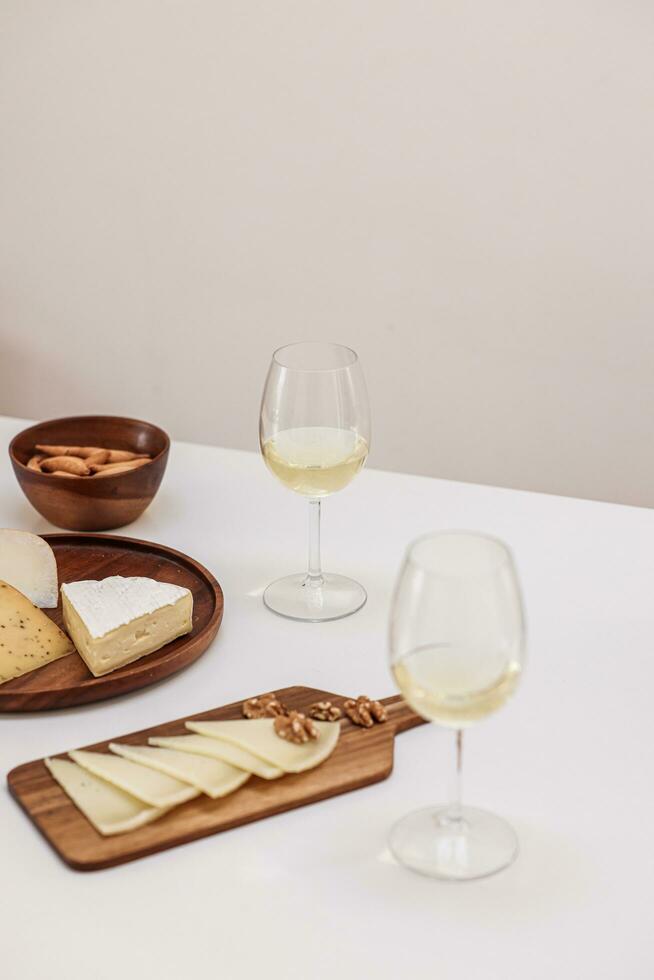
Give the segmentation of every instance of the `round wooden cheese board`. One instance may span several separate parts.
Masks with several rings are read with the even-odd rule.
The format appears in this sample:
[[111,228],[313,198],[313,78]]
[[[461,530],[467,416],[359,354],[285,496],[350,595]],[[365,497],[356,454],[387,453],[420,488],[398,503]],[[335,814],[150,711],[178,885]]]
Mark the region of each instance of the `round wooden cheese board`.
[[[220,584],[208,570],[188,556],[165,546],[127,537],[99,534],[56,533],[40,535],[53,548],[58,566],[59,583],[102,578],[113,575],[142,576],[186,587],[193,593],[193,632],[177,639],[151,654],[101,677],[93,677],[80,656],[74,653],[0,685],[0,712],[20,712],[69,707],[88,703],[127,693],[157,682],[183,669],[201,656],[213,640],[220,626],[223,612],[223,594]],[[63,629],[61,599],[58,608],[43,611]]]

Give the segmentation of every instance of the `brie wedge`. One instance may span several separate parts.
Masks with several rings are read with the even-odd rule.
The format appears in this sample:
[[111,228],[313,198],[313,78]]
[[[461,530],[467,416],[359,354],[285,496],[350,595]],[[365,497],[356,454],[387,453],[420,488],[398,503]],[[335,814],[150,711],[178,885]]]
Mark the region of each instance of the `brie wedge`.
[[208,721],[186,722],[186,727],[202,735],[234,745],[258,757],[288,773],[298,773],[315,767],[325,760],[334,750],[340,734],[340,723],[314,721],[319,733],[318,739],[299,744],[286,741],[274,732],[274,720],[265,718],[252,720],[245,719],[222,721]]
[[214,799],[225,796],[237,789],[250,778],[250,773],[219,760],[165,748],[110,743],[109,747],[111,751],[124,758],[190,784]]
[[58,600],[58,582],[56,561],[52,548],[40,537],[32,533],[18,530],[0,529],[0,580],[7,582],[23,594],[35,605],[41,608],[56,608]]
[[197,788],[179,780],[116,755],[82,750],[74,750],[68,753],[71,759],[84,769],[96,776],[114,785],[150,806],[168,808],[181,804],[198,796],[200,792]]
[[184,735],[180,736],[158,737],[149,738],[150,745],[162,747],[218,759],[265,779],[274,779],[283,775],[283,770],[265,761],[259,757],[235,745],[199,735]]
[[188,589],[148,578],[113,576],[98,581],[92,580],[63,584],[61,588],[64,624],[75,646],[94,676],[99,677],[157,650],[178,637],[192,630],[193,596]]
[[167,811],[148,806],[132,796],[88,772],[73,762],[56,758],[44,760],[46,766],[56,781],[77,807],[98,831],[104,835],[112,835],[134,830],[156,819]]

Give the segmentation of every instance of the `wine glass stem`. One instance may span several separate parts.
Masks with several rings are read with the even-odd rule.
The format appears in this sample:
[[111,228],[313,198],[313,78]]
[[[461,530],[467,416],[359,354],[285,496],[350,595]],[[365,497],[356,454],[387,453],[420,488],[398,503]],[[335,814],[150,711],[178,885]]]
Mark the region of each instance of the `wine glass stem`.
[[455,763],[452,784],[451,801],[447,809],[447,818],[448,822],[460,822],[462,818],[462,775],[463,753],[463,732],[460,728],[455,731]]
[[308,564],[308,572],[306,584],[312,587],[320,587],[323,583],[323,578],[321,568],[320,545],[320,529],[321,503],[320,499],[309,499],[309,541]]

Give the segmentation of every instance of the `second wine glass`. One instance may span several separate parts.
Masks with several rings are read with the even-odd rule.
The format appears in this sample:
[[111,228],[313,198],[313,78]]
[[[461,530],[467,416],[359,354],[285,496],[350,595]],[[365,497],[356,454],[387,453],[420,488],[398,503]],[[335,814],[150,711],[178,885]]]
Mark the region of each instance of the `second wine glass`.
[[410,545],[395,589],[390,622],[390,660],[395,679],[408,704],[425,719],[456,730],[456,785],[451,804],[415,811],[399,821],[391,831],[390,846],[396,858],[407,867],[427,875],[448,879],[464,880],[487,876],[509,865],[517,856],[518,844],[514,831],[504,820],[487,811],[461,805],[461,781],[463,730],[498,710],[514,693],[522,672],[525,656],[525,627],[520,587],[512,556],[505,543],[486,535],[470,532],[445,531],[424,536]]
[[362,468],[368,455],[370,440],[370,417],[367,392],[362,370],[356,353],[347,347],[329,343],[298,343],[281,348],[273,354],[264,389],[260,417],[260,444],[263,457],[269,469],[283,484],[309,499],[309,555],[307,572],[293,575],[275,581],[264,591],[264,602],[271,610],[293,619],[317,622],[341,618],[359,610],[367,599],[365,588],[346,576],[322,572],[320,556],[320,511],[323,498],[347,486]]

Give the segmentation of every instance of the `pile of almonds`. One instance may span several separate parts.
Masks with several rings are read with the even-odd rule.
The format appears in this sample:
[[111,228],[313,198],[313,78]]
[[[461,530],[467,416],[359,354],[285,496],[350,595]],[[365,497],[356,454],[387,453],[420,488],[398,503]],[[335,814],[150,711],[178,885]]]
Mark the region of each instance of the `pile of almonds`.
[[91,477],[95,478],[112,476],[135,469],[150,462],[152,457],[148,454],[138,453],[125,450],[90,447],[56,445],[36,445],[36,453],[28,460],[27,467],[41,473],[67,477]]

